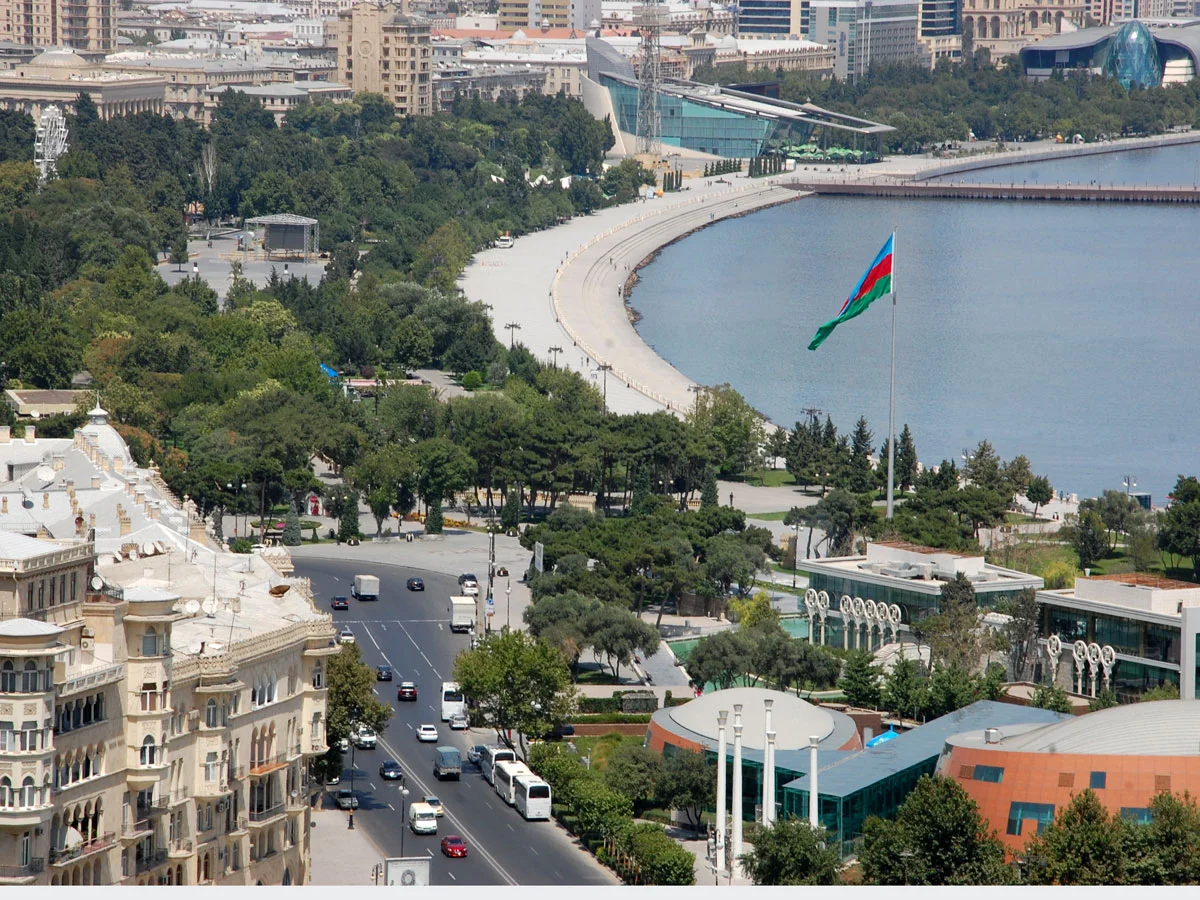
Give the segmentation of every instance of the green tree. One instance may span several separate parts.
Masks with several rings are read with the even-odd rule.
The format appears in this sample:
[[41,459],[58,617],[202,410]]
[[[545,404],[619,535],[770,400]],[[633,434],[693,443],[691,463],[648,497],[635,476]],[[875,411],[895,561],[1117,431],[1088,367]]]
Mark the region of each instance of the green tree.
[[1004,489],[1004,479],[1002,463],[989,441],[982,440],[973,452],[969,454],[964,467],[964,474],[970,483],[984,490],[991,490],[1001,494]]
[[611,837],[629,826],[633,811],[632,801],[624,794],[613,790],[598,780],[584,780],[577,784],[572,807],[577,817],[582,838],[604,838]]
[[465,695],[473,699],[480,724],[493,728],[504,741],[511,744],[511,734],[516,733],[524,757],[527,737],[541,735],[564,723],[575,711],[576,697],[567,663],[559,652],[544,642],[525,633],[506,630],[486,636],[477,648],[458,654],[454,664],[454,679],[461,684]]
[[1186,791],[1182,796],[1164,792],[1155,796],[1150,804],[1150,821],[1144,825],[1128,827],[1125,845],[1127,883],[1133,885],[1194,885],[1200,882],[1200,812],[1194,799]]
[[899,437],[894,464],[895,468],[895,482],[902,492],[908,491],[916,482],[918,474],[918,458],[914,438],[906,422]]
[[505,501],[501,509],[501,525],[504,529],[508,530],[516,528],[519,524],[520,520],[520,502],[517,489],[509,488]]
[[1059,685],[1052,683],[1044,683],[1037,686],[1030,701],[1032,706],[1060,713],[1069,714],[1074,710],[1066,690]]
[[859,417],[851,441],[851,451],[845,487],[853,493],[860,494],[872,491],[876,485],[870,459],[874,439],[865,417]]
[[1030,481],[1025,493],[1026,499],[1034,505],[1033,516],[1036,520],[1038,508],[1053,499],[1054,492],[1049,479],[1044,476],[1034,476]]
[[289,503],[282,534],[282,543],[286,546],[299,546],[302,542],[303,537],[301,530],[299,517],[293,504]]
[[724,631],[701,639],[688,655],[687,668],[698,686],[703,687],[711,682],[719,689],[727,689],[735,686],[738,678],[748,669],[749,648],[745,639],[738,632]]
[[824,829],[813,829],[806,820],[789,818],[774,823],[756,834],[752,850],[741,857],[742,869],[755,885],[833,885],[838,883],[841,860],[839,855]]
[[724,474],[742,473],[750,464],[765,439],[764,418],[747,403],[742,395],[726,384],[701,390],[696,396],[695,406],[688,416],[688,424],[694,432],[711,435],[721,450],[720,470]]
[[604,779],[609,788],[628,797],[637,808],[643,808],[656,798],[656,787],[663,765],[663,756],[647,747],[629,743],[623,743],[617,747],[609,757],[603,773]]
[[339,518],[338,537],[339,544],[362,538],[359,520],[359,510],[358,506],[359,498],[358,492],[352,490],[344,493],[345,501]]
[[865,651],[852,651],[846,658],[845,664],[839,687],[845,695],[848,703],[852,706],[863,708],[878,708],[881,698],[880,671],[874,663],[873,655]]
[[1017,681],[1027,680],[1037,656],[1038,631],[1040,623],[1040,606],[1035,588],[1028,588],[1021,591],[1013,601],[1005,605],[1001,611],[1009,615],[1010,619],[1003,627],[1003,637],[1013,678]]
[[1172,492],[1172,503],[1161,517],[1158,532],[1158,544],[1161,550],[1173,557],[1182,557],[1191,561],[1194,579],[1200,580],[1200,482],[1196,477],[1180,475]]
[[1166,682],[1156,687],[1149,690],[1142,694],[1140,698],[1140,702],[1154,702],[1164,700],[1176,700],[1180,699],[1180,694],[1178,686],[1170,682]]
[[694,831],[699,829],[701,811],[712,802],[715,795],[716,766],[708,761],[703,753],[684,751],[665,757],[656,786],[657,800],[664,806],[681,814],[688,826]]
[[362,723],[382,734],[394,711],[390,705],[379,700],[374,693],[376,681],[374,671],[362,661],[360,648],[355,644],[341,645],[339,653],[327,658],[326,740],[329,746],[336,747],[342,739],[348,738],[355,723]]
[[884,678],[881,694],[881,705],[898,716],[913,718],[928,704],[927,690],[920,662],[903,656],[894,662],[891,670]]
[[1114,691],[1109,688],[1104,688],[1098,692],[1097,696],[1088,703],[1088,712],[1095,712],[1100,710],[1114,707],[1119,705],[1119,701]]
[[1125,883],[1128,864],[1125,847],[1128,825],[1120,816],[1111,816],[1092,789],[1085,789],[1057,812],[1053,822],[1026,844],[1026,870],[1028,883],[1038,885],[1119,885]]
[[1079,559],[1079,568],[1085,570],[1090,568],[1107,553],[1108,548],[1103,521],[1098,513],[1093,510],[1082,511],[1070,520],[1063,530]]
[[720,505],[719,500],[716,473],[712,468],[706,469],[701,496],[701,508],[715,508]]
[[1015,873],[1005,862],[1004,846],[994,832],[989,830],[975,803],[955,780],[925,775],[901,805],[893,821],[871,817],[865,822],[863,847],[859,856],[864,883],[875,885],[1003,885],[1013,883]]
[[922,622],[931,650],[931,663],[935,666],[946,666],[964,672],[970,672],[977,666],[982,650],[979,629],[979,613],[974,586],[963,573],[958,572],[953,579],[946,581],[941,588],[938,613]]

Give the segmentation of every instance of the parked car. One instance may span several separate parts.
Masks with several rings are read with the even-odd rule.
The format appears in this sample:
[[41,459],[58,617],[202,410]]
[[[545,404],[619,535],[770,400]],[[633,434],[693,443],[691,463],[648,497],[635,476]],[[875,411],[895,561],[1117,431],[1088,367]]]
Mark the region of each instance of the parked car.
[[418,741],[423,742],[435,742],[439,739],[436,727],[431,724],[421,724],[416,730],[416,736]]
[[356,643],[356,639],[352,630],[348,627],[344,627],[340,633],[338,639],[340,644],[352,644]]
[[468,748],[466,756],[468,761],[475,764],[479,764],[481,760],[483,753],[487,748],[486,745],[478,744]]
[[477,596],[479,592],[478,580],[473,573],[463,573],[458,577],[458,582],[465,595],[472,596]]
[[406,584],[408,591],[424,591],[425,589],[424,583],[422,579],[418,577],[408,578]]
[[332,597],[331,608],[334,610],[348,610],[349,606],[348,597],[341,595]]
[[336,785],[340,783],[340,774],[334,774],[327,776],[325,783],[328,786],[332,786]]
[[448,835],[441,840],[441,848],[444,855],[454,858],[461,858],[467,856],[467,846],[463,838],[457,835]]
[[435,795],[425,795],[422,801],[433,808],[439,818],[444,815],[444,811],[441,800]]
[[415,702],[418,698],[417,689],[414,683],[410,681],[404,681],[399,685],[396,698],[400,701],[406,701]]
[[448,724],[451,730],[466,730],[469,726],[469,721],[467,716],[462,713],[455,713],[449,717]]
[[359,805],[358,799],[354,792],[349,789],[340,789],[337,794],[336,800],[338,808],[342,810],[351,810],[358,809]]
[[339,749],[344,753],[349,751],[350,745],[349,738],[343,737],[339,742]]
[[403,778],[403,774],[400,764],[394,760],[387,760],[382,763],[379,770],[380,777],[385,780],[397,780]]
[[377,681],[392,681],[393,677],[393,671],[391,666],[384,664],[377,667],[376,673]]
[[547,741],[559,741],[566,737],[573,737],[575,733],[575,727],[570,723],[566,724],[554,726],[551,731],[542,736],[542,740]]

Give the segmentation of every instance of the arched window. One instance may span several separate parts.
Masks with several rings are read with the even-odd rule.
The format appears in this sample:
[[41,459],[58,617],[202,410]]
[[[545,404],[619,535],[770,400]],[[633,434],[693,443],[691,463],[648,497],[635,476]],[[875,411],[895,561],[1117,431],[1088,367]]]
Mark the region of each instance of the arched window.
[[16,693],[16,675],[13,664],[11,660],[5,660],[1,669],[0,667],[0,693]]
[[158,635],[153,627],[148,627],[142,639],[142,657],[153,657],[158,655]]
[[321,661],[317,660],[314,665],[312,679],[312,686],[317,689],[323,688],[323,667]]
[[44,775],[41,794],[41,805],[46,806],[50,805],[51,801],[51,777],[48,773]]
[[277,680],[275,671],[271,671],[269,674],[266,685],[266,698],[265,702],[269,703],[274,702],[275,698]]
[[6,775],[0,778],[0,808],[11,808],[14,804],[14,799],[11,779]]
[[143,741],[140,752],[140,764],[143,766],[153,766],[156,762],[156,747],[153,737],[148,735]]
[[21,795],[18,804],[19,807],[31,808],[36,805],[35,794],[36,786],[32,776],[26,776],[22,784]]
[[210,728],[214,728],[218,726],[218,707],[215,699],[210,698],[207,702],[206,707],[206,726]]
[[21,690],[26,693],[32,693],[38,691],[38,677],[37,664],[32,660],[28,660],[25,664],[22,676],[22,685]]
[[257,677],[251,689],[251,708],[254,709],[258,707],[259,703],[259,683]]

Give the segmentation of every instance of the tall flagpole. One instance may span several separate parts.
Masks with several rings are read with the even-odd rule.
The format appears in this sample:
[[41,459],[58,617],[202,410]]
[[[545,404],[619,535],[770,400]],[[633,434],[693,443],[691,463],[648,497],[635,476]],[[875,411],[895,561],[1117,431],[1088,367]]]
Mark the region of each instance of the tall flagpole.
[[886,515],[889,520],[893,518],[894,506],[894,473],[895,439],[894,417],[895,403],[895,358],[896,336],[896,319],[897,315],[895,273],[895,232],[892,234],[892,253],[893,257],[891,290],[893,301],[893,310],[891,340],[891,368],[889,414],[888,465],[887,502]]

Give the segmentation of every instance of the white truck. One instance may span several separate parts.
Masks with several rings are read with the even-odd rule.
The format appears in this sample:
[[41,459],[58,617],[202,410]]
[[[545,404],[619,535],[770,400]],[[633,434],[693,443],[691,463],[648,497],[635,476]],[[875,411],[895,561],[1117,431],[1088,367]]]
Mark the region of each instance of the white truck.
[[451,596],[449,602],[450,626],[451,632],[465,632],[470,631],[475,627],[477,611],[475,598],[467,596]]
[[409,826],[414,833],[421,834],[437,834],[437,812],[430,804],[422,802],[414,802],[409,809]]
[[351,595],[359,601],[375,601],[379,599],[380,580],[377,576],[367,575],[355,575],[351,589]]

